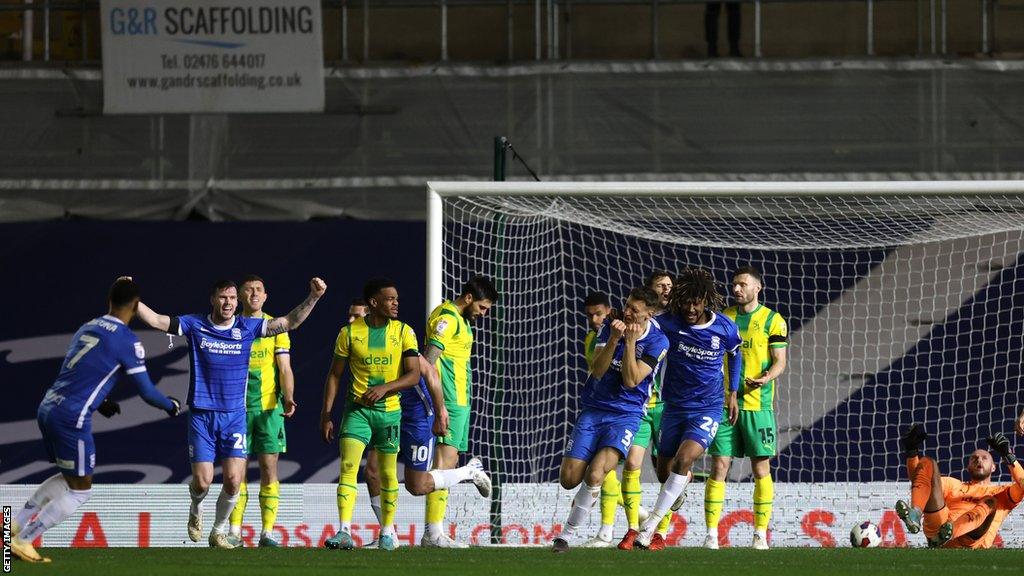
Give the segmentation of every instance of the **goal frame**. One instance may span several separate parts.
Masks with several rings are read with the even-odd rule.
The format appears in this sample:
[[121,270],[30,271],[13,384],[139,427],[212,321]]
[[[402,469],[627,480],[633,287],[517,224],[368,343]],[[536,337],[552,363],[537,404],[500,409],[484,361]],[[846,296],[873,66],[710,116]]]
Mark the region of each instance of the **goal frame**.
[[705,196],[823,197],[862,196],[935,196],[1024,194],[1024,180],[963,180],[959,181],[822,181],[812,182],[774,181],[752,182],[621,182],[439,181],[427,181],[426,306],[425,314],[429,315],[434,306],[443,299],[444,198],[451,196],[634,196]]

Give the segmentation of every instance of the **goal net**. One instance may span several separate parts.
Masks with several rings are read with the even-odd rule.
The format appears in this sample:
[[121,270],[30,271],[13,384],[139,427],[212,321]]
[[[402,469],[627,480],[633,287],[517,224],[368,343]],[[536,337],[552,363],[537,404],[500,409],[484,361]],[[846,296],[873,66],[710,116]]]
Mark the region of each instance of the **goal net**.
[[[495,279],[502,299],[476,329],[470,451],[482,456],[500,487],[490,517],[500,530],[518,524],[534,540],[534,525],[552,526],[563,521],[571,494],[557,486],[559,461],[579,410],[578,396],[587,375],[581,347],[587,328],[581,305],[589,291],[607,291],[615,306],[654,269],[709,268],[727,294],[732,270],[750,263],[761,270],[766,280],[761,302],[783,314],[790,326],[789,363],[777,386],[778,457],[773,460],[773,475],[782,488],[777,494],[773,525],[777,535],[797,531],[810,508],[880,520],[893,495],[907,491],[897,438],[909,423],[923,422],[931,435],[925,447],[948,475],[962,476],[965,455],[982,446],[990,431],[1010,432],[1024,401],[1020,382],[1024,333],[1024,182],[760,183],[461,183],[429,183],[430,305],[457,295],[462,283],[477,272]],[[749,501],[749,464],[737,462],[731,474],[726,512]],[[702,484],[695,484],[687,504],[691,531],[703,535]],[[802,483],[801,497],[786,498],[786,483]],[[993,480],[1010,480],[1002,469]],[[458,522],[459,506],[454,506],[452,522]],[[649,485],[644,505],[652,504]],[[834,534],[844,533],[837,519]]]

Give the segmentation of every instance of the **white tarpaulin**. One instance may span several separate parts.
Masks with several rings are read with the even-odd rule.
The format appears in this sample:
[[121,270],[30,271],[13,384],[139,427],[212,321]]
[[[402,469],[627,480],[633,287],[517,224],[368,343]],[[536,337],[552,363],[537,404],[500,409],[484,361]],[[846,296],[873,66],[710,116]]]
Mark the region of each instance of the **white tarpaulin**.
[[321,11],[319,0],[101,0],[101,16],[103,45],[104,113],[111,114],[253,112],[322,112],[324,108],[324,86]]

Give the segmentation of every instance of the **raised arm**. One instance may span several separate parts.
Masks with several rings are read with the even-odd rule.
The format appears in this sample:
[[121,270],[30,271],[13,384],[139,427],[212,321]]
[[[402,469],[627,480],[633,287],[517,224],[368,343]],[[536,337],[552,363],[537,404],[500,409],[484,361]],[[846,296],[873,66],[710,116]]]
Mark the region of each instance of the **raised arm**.
[[159,314],[154,311],[141,301],[138,304],[137,317],[144,323],[154,329],[164,332],[168,332],[171,324],[171,317]]
[[323,441],[329,443],[333,440],[333,427],[332,414],[333,408],[339,388],[341,379],[346,365],[346,357],[335,356],[330,367],[324,386],[321,412],[320,419],[320,425]]
[[310,280],[310,292],[306,299],[292,310],[286,316],[274,318],[267,323],[264,336],[268,337],[296,329],[306,320],[318,301],[326,291],[326,285],[324,281],[317,277]]

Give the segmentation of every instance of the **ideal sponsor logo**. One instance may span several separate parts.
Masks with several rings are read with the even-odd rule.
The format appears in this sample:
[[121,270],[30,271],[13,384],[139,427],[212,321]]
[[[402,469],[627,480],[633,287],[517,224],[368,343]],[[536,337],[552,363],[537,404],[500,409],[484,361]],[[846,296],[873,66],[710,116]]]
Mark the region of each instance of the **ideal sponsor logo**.
[[370,355],[370,356],[363,358],[363,363],[368,366],[390,366],[392,363],[392,359],[390,356],[386,356]]

